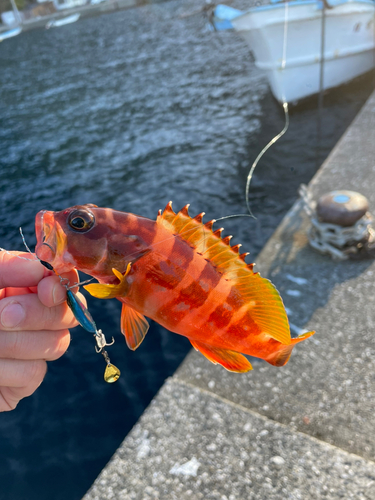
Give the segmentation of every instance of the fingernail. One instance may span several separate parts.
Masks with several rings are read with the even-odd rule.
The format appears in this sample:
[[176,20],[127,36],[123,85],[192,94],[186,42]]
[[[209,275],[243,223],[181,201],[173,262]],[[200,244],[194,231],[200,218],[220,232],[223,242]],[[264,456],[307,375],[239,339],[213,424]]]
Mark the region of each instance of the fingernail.
[[65,301],[66,299],[66,292],[65,288],[62,287],[60,283],[56,283],[54,286],[52,293],[53,297],[54,304],[57,305]]
[[25,317],[25,311],[21,304],[17,302],[12,302],[6,306],[2,312],[1,317],[1,323],[4,327],[9,328],[13,328],[20,324]]

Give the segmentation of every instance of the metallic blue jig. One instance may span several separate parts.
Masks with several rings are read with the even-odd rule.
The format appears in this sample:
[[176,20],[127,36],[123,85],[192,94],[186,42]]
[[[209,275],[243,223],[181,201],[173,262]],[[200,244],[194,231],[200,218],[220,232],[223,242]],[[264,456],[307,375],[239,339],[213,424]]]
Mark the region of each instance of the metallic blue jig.
[[[89,311],[75,293],[71,291],[71,287],[69,287],[69,283],[64,283],[65,279],[60,276],[61,284],[66,288],[67,296],[67,303],[80,325],[87,331],[93,334],[97,344],[95,347],[96,352],[102,354],[106,362],[106,367],[104,375],[104,380],[108,383],[112,383],[118,380],[120,376],[120,370],[110,362],[108,354],[104,348],[114,343],[113,337],[111,343],[107,343],[106,339],[102,331],[97,329],[96,325]],[[82,283],[78,283],[76,286]]]
[[91,315],[88,310],[85,306],[80,300],[77,295],[67,288],[67,303],[69,307],[72,311],[75,317],[81,326],[87,331],[91,333],[96,334],[97,328],[95,323]]

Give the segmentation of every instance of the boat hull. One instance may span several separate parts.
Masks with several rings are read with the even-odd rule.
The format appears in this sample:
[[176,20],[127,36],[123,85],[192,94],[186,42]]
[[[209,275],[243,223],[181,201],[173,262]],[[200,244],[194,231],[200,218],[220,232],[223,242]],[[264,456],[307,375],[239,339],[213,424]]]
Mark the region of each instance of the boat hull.
[[9,38],[16,36],[20,34],[22,30],[22,27],[17,27],[6,31],[0,32],[0,42],[1,42],[6,39]]
[[49,29],[54,27],[58,27],[73,23],[77,21],[80,17],[80,13],[76,13],[69,16],[63,17],[65,18],[55,19],[50,21],[45,25],[46,29]]
[[322,10],[317,2],[291,2],[287,4],[279,4],[251,9],[245,13],[231,20],[232,24],[249,46],[255,57],[256,65],[267,73],[272,92],[279,101],[293,102],[319,92],[321,68],[323,69],[323,89],[333,88],[371,70],[374,66],[374,17],[375,4],[365,1],[354,1],[341,4],[325,10],[325,34],[323,66],[321,55],[322,25]]

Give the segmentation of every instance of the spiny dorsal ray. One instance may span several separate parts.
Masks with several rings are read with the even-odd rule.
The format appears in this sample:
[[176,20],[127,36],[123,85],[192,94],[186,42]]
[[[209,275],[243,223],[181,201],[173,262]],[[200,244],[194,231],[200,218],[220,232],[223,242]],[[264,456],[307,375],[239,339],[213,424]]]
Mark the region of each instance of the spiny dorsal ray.
[[169,202],[163,212],[159,211],[157,221],[174,234],[187,242],[208,260],[224,274],[231,274],[231,276],[245,277],[253,274],[253,264],[247,264],[244,259],[248,253],[239,254],[240,243],[234,246],[230,246],[231,236],[221,237],[223,227],[214,231],[212,229],[214,219],[204,224],[202,223],[203,213],[199,214],[193,218],[189,216],[188,211],[189,204],[185,206],[176,214],[172,208],[172,202]]

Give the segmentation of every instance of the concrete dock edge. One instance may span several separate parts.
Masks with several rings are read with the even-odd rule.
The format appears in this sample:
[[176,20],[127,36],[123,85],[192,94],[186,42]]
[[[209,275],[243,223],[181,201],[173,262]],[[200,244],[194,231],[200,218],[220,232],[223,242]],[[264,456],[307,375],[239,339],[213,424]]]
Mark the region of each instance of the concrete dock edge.
[[[257,499],[375,499],[375,264],[373,260],[336,262],[313,251],[308,244],[306,233],[309,222],[298,200],[288,213],[257,259],[257,270],[275,283],[288,309],[293,333],[303,330],[316,330],[316,335],[296,347],[288,364],[280,369],[259,361],[253,361],[253,371],[243,375],[230,373],[210,363],[198,353],[192,351],[173,377],[167,381],[86,494],[83,500],[208,499],[228,500]],[[308,186],[315,199],[334,188],[358,191],[368,198],[371,212],[375,213],[375,91]]]

